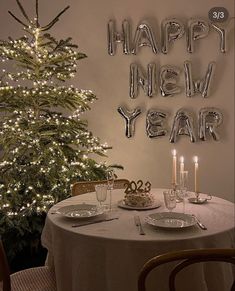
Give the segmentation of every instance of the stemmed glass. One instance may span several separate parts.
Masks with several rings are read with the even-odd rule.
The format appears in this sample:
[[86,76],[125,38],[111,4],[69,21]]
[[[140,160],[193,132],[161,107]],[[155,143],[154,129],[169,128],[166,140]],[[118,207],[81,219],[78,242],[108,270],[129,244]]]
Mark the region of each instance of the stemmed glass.
[[108,188],[107,188],[110,192],[110,205],[109,207],[111,212],[112,208],[112,192],[114,184],[115,176],[113,171],[111,170],[109,170],[106,175],[107,180],[107,184]]
[[175,191],[169,190],[163,192],[165,205],[167,209],[171,212],[172,212],[172,211],[176,206],[176,196]]
[[106,200],[107,196],[107,185],[105,184],[98,184],[100,185],[96,185],[95,188],[96,193],[96,197],[100,204],[100,209],[104,210],[103,209],[102,201],[103,203]]
[[183,213],[185,213],[185,198],[187,193],[188,183],[188,171],[181,171],[180,174],[180,183],[179,187],[180,187],[179,193],[181,200],[182,198],[183,206]]

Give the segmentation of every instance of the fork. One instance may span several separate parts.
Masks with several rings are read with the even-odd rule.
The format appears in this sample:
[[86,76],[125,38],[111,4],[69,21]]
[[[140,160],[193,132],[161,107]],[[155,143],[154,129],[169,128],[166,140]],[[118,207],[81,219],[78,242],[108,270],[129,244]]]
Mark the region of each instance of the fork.
[[142,226],[140,219],[141,218],[137,215],[135,215],[134,218],[134,222],[137,227],[139,231],[140,236],[141,235],[145,235],[145,233]]

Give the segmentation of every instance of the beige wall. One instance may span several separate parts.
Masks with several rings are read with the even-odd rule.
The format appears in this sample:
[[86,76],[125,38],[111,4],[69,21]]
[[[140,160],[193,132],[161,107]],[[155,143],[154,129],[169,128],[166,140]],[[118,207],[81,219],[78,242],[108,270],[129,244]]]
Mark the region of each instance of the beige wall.
[[[108,154],[107,163],[121,163],[126,169],[119,176],[135,180],[140,178],[151,182],[154,187],[169,187],[171,180],[171,151],[174,147],[179,153],[185,157],[185,167],[190,171],[190,188],[193,189],[193,165],[192,156],[199,155],[200,177],[200,187],[201,191],[229,199],[234,201],[234,54],[234,46],[231,32],[229,39],[229,51],[225,54],[219,53],[217,33],[212,33],[198,45],[195,53],[190,55],[186,51],[185,37],[177,42],[167,55],[154,55],[149,48],[144,48],[135,56],[129,56],[123,55],[120,46],[116,55],[112,57],[107,54],[107,23],[109,19],[115,19],[119,29],[124,18],[130,20],[134,31],[139,22],[146,19],[155,24],[154,31],[160,36],[160,24],[163,19],[171,17],[179,18],[185,22],[191,17],[206,17],[211,7],[218,6],[224,6],[229,10],[230,16],[234,16],[234,1],[202,0],[193,1],[185,0],[154,0],[137,1],[131,0],[103,0],[95,1],[91,0],[75,1],[56,0],[52,1],[41,0],[41,18],[46,22],[62,8],[70,3],[71,8],[54,29],[56,35],[62,37],[72,36],[75,42],[79,44],[79,49],[87,54],[88,58],[79,63],[79,72],[74,82],[78,87],[92,89],[97,95],[98,101],[92,105],[92,110],[85,116],[89,121],[89,127],[95,135],[100,137],[102,141],[107,141],[113,148]],[[167,121],[169,132],[174,115],[179,108],[184,107],[192,111],[195,121],[200,108],[210,106],[221,108],[224,118],[224,123],[219,130],[221,138],[219,142],[211,141],[191,143],[188,137],[183,137],[175,144],[170,144],[168,135],[162,138],[151,140],[146,136],[145,127],[146,111],[151,108],[159,108],[169,113]],[[139,95],[135,100],[129,99],[129,67],[132,62],[137,62],[145,68],[150,61],[156,63],[157,67],[168,64],[180,67],[182,71],[180,79],[180,84],[183,89],[182,93],[170,98],[162,98],[159,93],[153,98],[146,97],[141,90]],[[184,81],[183,64],[184,60],[191,60],[193,64],[193,70],[196,75],[201,76],[206,73],[208,62],[213,61],[217,63],[211,96],[205,99],[198,95],[193,98],[186,98],[184,90]],[[7,9],[18,10],[13,0],[1,0],[0,23],[0,37],[21,35],[17,25],[7,14]],[[124,121],[118,113],[116,108],[123,104],[131,109],[141,107],[143,112],[137,120],[135,135],[132,139],[127,139],[124,134]],[[31,0],[23,1],[30,10]]]

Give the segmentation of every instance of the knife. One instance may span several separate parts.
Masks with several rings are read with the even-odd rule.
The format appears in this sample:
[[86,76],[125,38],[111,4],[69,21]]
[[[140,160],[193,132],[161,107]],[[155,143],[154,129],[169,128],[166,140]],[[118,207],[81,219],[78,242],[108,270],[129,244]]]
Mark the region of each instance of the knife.
[[77,224],[73,224],[72,227],[79,227],[87,225],[94,224],[107,221],[111,221],[119,218],[117,217],[113,217],[115,218],[102,219],[93,221],[89,221]]

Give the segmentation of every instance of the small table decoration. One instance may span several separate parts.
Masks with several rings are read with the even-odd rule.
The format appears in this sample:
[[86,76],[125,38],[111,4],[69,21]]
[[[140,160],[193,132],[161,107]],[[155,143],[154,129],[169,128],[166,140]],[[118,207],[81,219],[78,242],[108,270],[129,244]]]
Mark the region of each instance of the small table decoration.
[[153,209],[159,207],[161,204],[157,201],[154,198],[153,194],[151,192],[150,194],[151,188],[151,184],[148,180],[145,184],[142,180],[138,180],[137,182],[133,181],[129,182],[125,190],[125,195],[124,199],[118,202],[118,206],[122,208],[136,210],[142,210]]
[[[142,193],[142,192],[146,193],[150,193],[151,189],[151,183],[148,181],[144,184],[142,180],[138,180],[137,182],[133,181],[132,181],[128,183],[126,188],[124,192],[127,194]],[[145,186],[143,189],[143,185]]]

